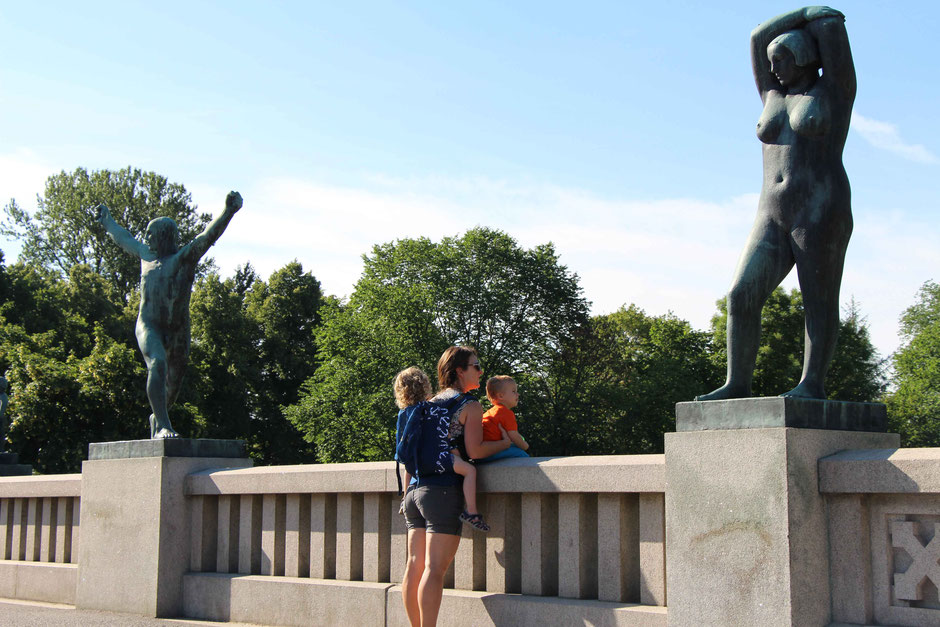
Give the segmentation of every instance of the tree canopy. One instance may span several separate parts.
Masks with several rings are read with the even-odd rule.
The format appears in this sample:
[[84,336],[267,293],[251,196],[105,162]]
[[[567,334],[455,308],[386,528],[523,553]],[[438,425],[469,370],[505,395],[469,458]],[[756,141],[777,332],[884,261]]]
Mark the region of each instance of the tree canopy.
[[[699,331],[673,314],[649,315],[633,304],[608,314],[591,316],[576,275],[564,266],[550,243],[526,249],[500,230],[479,227],[439,241],[416,238],[378,244],[363,259],[363,272],[347,302],[323,294],[318,280],[294,260],[263,280],[247,262],[226,279],[210,268],[201,268],[191,298],[192,344],[188,372],[171,418],[184,437],[245,438],[252,458],[263,464],[389,459],[393,446],[395,412],[390,383],[398,370],[417,364],[435,380],[437,359],[449,345],[475,345],[487,375],[509,374],[520,384],[519,424],[535,455],[650,453],[663,451],[663,433],[674,428],[674,404],[718,386],[725,370],[726,309],[722,299],[709,331]],[[186,189],[156,174],[132,169],[87,172],[82,168],[50,177],[33,216],[10,201],[3,231],[19,238],[24,247],[18,263],[7,266],[0,251],[0,372],[7,372],[11,389],[9,442],[24,460],[44,472],[77,471],[91,441],[146,438],[149,409],[143,387],[146,373],[133,332],[139,300],[139,263],[108,239],[88,208],[104,201],[131,232],[138,236],[154,216],[169,215],[179,223],[182,241],[193,238],[210,218],[197,212]],[[901,320],[905,345],[894,357],[895,389],[888,397],[891,421],[910,445],[935,445],[940,437],[940,287],[929,281]],[[791,388],[801,375],[804,319],[800,292],[776,289],[762,312],[762,337],[754,380],[754,395],[774,395]],[[838,348],[826,382],[831,399],[877,401],[886,389],[884,362],[872,346],[861,310],[853,301],[842,318]]]
[[903,344],[893,356],[895,390],[887,398],[891,428],[900,432],[903,446],[940,446],[940,285],[929,280],[920,289],[915,303],[902,314],[900,321],[900,333]]
[[318,458],[325,461],[387,459],[393,446],[395,410],[389,386],[397,370],[416,364],[436,379],[436,361],[447,346],[460,343],[475,346],[487,373],[545,378],[560,350],[588,321],[588,308],[575,275],[561,265],[551,244],[522,249],[510,236],[497,230],[477,227],[458,237],[448,237],[436,243],[425,238],[409,239],[374,246],[371,255],[364,256],[364,271],[347,304],[335,302],[324,310],[323,321],[316,334],[321,367],[305,385],[299,402],[286,410],[290,419],[317,447]]
[[20,261],[43,267],[66,276],[73,266],[83,264],[105,277],[125,302],[139,282],[140,271],[138,260],[127,254],[114,244],[97,223],[94,208],[101,203],[107,204],[117,222],[127,229],[133,236],[140,238],[151,219],[165,215],[176,221],[182,241],[190,241],[205,228],[212,216],[197,213],[190,194],[182,185],[170,182],[161,175],[128,167],[117,171],[106,170],[88,171],[81,167],[71,172],[63,171],[47,179],[44,194],[37,198],[38,209],[33,215],[21,208],[14,199],[5,208],[6,218],[0,233],[20,239],[22,246]]

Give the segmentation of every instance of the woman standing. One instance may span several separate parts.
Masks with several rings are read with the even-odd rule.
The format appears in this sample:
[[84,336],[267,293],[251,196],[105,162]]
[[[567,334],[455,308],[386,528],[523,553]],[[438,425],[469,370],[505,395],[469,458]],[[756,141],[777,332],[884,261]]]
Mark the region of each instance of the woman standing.
[[835,349],[839,323],[839,294],[845,253],[853,227],[849,182],[841,160],[856,92],[856,78],[842,13],[827,7],[806,7],[777,17],[759,25],[751,35],[753,73],[764,107],[757,125],[757,136],[763,144],[763,183],[756,220],[741,257],[728,297],[727,380],[724,386],[695,400],[716,400],[749,396],[760,338],[760,319],[763,303],[796,264],[805,310],[805,346],[802,376],[798,386],[781,396],[825,399],[824,379]]
[[[417,480],[417,485],[409,486],[404,502],[406,525],[408,529],[406,566],[402,584],[402,594],[407,615],[413,627],[428,627],[436,624],[442,597],[444,576],[455,555],[459,543],[462,523],[459,518],[464,502],[459,477],[455,472]],[[482,405],[466,393],[479,387],[483,370],[475,350],[465,346],[454,346],[446,350],[437,364],[439,392],[431,401],[450,400],[457,396],[462,397],[453,410],[450,432],[450,437],[464,459],[485,457],[508,448],[511,442],[504,430],[501,441],[483,442]]]

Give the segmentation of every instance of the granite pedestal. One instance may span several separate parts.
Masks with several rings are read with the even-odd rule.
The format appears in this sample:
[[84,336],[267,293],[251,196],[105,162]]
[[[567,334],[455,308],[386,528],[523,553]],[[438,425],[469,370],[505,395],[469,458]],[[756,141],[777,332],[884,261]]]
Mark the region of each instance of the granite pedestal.
[[32,466],[27,464],[19,464],[18,455],[15,453],[0,452],[0,476],[23,476],[32,474]]
[[[898,448],[899,435],[872,432],[883,409],[870,404],[790,399],[738,399],[677,404],[677,433],[666,434],[666,557],[669,625],[683,626],[716,625],[827,625],[831,620],[826,506],[818,488],[818,459],[844,449]],[[839,424],[839,430],[824,427]]]
[[147,440],[89,444],[89,459],[82,466],[82,535],[79,547],[79,566],[75,605],[80,608],[125,612],[155,617],[177,617],[182,609],[182,577],[189,568],[192,513],[183,489],[186,475],[211,468],[241,468],[253,465],[246,455],[244,441],[174,439],[170,440]]

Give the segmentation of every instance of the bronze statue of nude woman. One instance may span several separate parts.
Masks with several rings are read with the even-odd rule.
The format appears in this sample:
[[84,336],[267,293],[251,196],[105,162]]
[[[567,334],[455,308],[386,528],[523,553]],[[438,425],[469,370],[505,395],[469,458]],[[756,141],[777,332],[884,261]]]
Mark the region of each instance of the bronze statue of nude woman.
[[767,298],[796,264],[805,310],[805,346],[802,376],[798,385],[781,396],[826,399],[824,380],[835,349],[839,325],[839,294],[845,254],[853,227],[849,182],[841,160],[856,92],[856,77],[842,12],[819,6],[794,10],[759,25],[750,35],[753,71],[764,108],[757,126],[757,136],[763,144],[763,181],[757,217],[736,270],[728,296],[727,381],[721,388],[696,398],[701,401],[749,397],[760,337],[761,310]]
[[225,210],[196,239],[180,248],[178,244],[178,229],[176,223],[168,217],[157,218],[148,223],[143,243],[114,221],[107,207],[102,204],[97,207],[97,218],[114,241],[128,253],[138,256],[141,261],[141,299],[135,333],[148,371],[146,391],[153,412],[150,416],[151,439],[179,437],[172,427],[167,410],[174,403],[179,392],[190,349],[190,306],[191,290],[198,262],[221,235],[234,215],[242,206],[242,197],[235,191],[227,195]]

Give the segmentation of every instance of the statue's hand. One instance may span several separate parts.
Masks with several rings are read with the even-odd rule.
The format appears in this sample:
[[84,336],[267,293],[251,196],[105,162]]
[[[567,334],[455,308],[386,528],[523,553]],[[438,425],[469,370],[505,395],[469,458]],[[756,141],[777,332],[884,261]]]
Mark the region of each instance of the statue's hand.
[[837,10],[826,6],[811,6],[804,8],[804,17],[808,23],[819,19],[838,17],[844,20],[845,18],[844,14]]
[[106,205],[102,203],[95,208],[96,212],[96,219],[99,223],[103,223],[106,220],[110,219],[111,215]]
[[232,191],[227,195],[226,202],[226,208],[232,211],[236,212],[242,208],[243,204],[243,200],[240,194],[236,191]]

